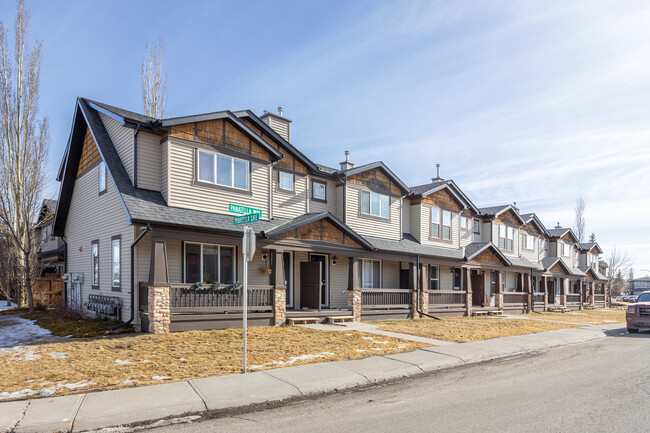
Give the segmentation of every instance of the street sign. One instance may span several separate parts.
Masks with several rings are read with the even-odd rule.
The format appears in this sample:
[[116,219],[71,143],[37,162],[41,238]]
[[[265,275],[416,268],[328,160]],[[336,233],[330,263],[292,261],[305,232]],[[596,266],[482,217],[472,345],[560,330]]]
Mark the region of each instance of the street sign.
[[[256,247],[256,239],[254,230],[250,227],[246,225],[244,229],[242,244],[242,253],[244,257],[243,264],[243,279],[242,296],[243,318],[243,368],[242,373],[245,374],[247,370],[247,332],[248,288],[248,262],[251,261],[254,255]],[[259,221],[259,215],[255,214],[244,216],[257,216]]]
[[242,214],[258,214],[261,218],[262,214],[262,210],[245,206],[233,204],[231,202],[229,205],[229,212],[233,213]]
[[254,213],[253,214],[249,214],[235,217],[233,219],[233,224],[236,225],[245,224],[259,221],[260,217],[260,214]]

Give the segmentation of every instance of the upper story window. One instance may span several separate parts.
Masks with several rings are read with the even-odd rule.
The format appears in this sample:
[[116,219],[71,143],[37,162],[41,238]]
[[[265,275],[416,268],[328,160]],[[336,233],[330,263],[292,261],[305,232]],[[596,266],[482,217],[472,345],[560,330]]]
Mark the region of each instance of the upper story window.
[[377,260],[372,260],[362,259],[362,269],[361,282],[362,288],[381,288],[381,261]]
[[317,181],[312,181],[312,199],[315,200],[322,201],[326,201],[326,183]]
[[199,149],[198,154],[198,179],[201,181],[244,190],[249,190],[249,175],[250,167],[249,162],[241,159],[205,151]]
[[441,209],[432,207],[430,211],[431,219],[431,235],[430,237],[434,239],[451,240],[451,222],[452,216],[450,211],[442,210]]
[[535,237],[529,234],[525,233],[523,234],[522,235],[522,248],[529,250],[534,250],[535,248]]
[[361,194],[361,213],[365,214],[389,219],[389,196],[372,192],[362,191]]
[[510,251],[514,251],[514,229],[515,228],[503,225],[499,225],[499,248]]
[[186,283],[193,283],[198,282],[211,283],[232,284],[235,280],[235,248],[231,246],[222,246],[214,244],[189,243],[185,243],[184,261],[185,269],[184,278]]
[[278,174],[278,183],[279,189],[289,191],[294,191],[294,175],[290,173],[280,171]]
[[99,175],[99,192],[101,193],[105,192],[107,187],[106,176],[106,166],[104,162],[102,160],[99,165],[98,169]]
[[560,251],[562,256],[566,257],[570,257],[570,246],[562,242],[560,242]]
[[480,224],[479,220],[474,219],[473,222],[473,230],[474,234],[480,235]]
[[469,220],[467,217],[463,216],[461,216],[460,219],[460,226],[462,230],[466,230],[465,231],[469,229]]

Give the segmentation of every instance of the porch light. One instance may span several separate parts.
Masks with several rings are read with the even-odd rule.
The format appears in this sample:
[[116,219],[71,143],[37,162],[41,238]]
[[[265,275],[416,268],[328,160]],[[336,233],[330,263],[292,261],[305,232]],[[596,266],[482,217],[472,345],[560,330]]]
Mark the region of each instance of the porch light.
[[337,260],[338,260],[336,256],[333,256],[332,259],[332,264],[333,266],[337,264]]

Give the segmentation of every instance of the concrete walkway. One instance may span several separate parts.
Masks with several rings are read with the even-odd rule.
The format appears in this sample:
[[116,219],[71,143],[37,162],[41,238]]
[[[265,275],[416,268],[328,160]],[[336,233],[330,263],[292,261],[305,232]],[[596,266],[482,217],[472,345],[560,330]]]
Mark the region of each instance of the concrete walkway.
[[148,423],[168,417],[182,417],[188,414],[201,414],[265,403],[271,403],[317,395],[473,363],[604,338],[611,333],[625,333],[624,324],[599,325],[487,340],[473,343],[447,344],[401,353],[354,360],[312,364],[251,373],[124,389],[30,400],[0,403],[0,431],[30,432],[85,431],[136,423]]

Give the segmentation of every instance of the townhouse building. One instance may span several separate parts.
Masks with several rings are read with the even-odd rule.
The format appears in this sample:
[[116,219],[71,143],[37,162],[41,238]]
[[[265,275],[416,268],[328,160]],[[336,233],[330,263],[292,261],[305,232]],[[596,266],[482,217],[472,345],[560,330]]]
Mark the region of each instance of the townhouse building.
[[256,234],[257,249],[248,269],[248,314],[251,324],[265,325],[304,320],[353,320],[380,318],[511,313],[523,313],[556,305],[571,309],[595,305],[604,279],[594,267],[601,251],[597,244],[579,244],[570,229],[547,230],[535,214],[522,214],[513,204],[479,209],[453,181],[436,176],[428,183],[409,188],[383,161],[354,165],[348,153],[337,168],[311,162],[291,141],[291,121],[280,113],[258,116],[250,111],[224,111],[164,119],[156,119],[80,97],[75,106],[71,133],[57,179],[62,183],[52,231],[66,242],[68,301],[95,313],[115,315],[153,332],[241,326],[243,265],[241,247],[243,228],[232,220],[243,213],[256,214],[260,220],[249,224]]

